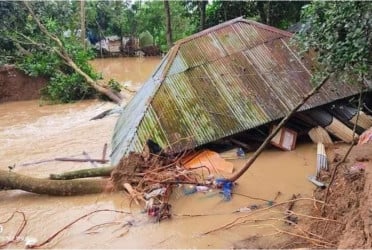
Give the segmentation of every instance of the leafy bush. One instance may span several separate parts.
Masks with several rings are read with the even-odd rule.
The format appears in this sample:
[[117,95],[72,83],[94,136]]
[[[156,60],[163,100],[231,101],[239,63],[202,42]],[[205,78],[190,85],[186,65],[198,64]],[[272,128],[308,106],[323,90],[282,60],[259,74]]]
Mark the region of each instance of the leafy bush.
[[318,54],[317,59],[321,66],[320,68],[329,72],[334,72],[345,78],[349,76],[362,75],[367,78],[370,78],[371,71],[372,31],[372,3],[367,1],[366,2],[352,1],[335,2],[331,1],[315,1],[303,8],[303,18],[304,24],[302,29],[297,36],[297,40],[305,52],[313,48]]
[[51,77],[49,82],[47,86],[42,90],[42,94],[44,98],[45,98],[53,103],[58,103],[60,102],[65,103],[87,98],[90,98],[94,96],[96,92],[90,85],[86,84],[84,80],[81,76],[76,73],[68,74],[68,75],[61,73],[57,73]]
[[[27,56],[19,58],[17,66],[30,76],[47,76],[50,80],[47,86],[42,91],[43,98],[52,102],[53,103],[65,103],[87,98],[91,98],[97,93],[92,87],[85,82],[84,78],[76,73],[70,68],[66,66],[58,55],[50,51],[38,50]],[[93,79],[96,80],[100,77],[97,73],[95,73],[88,61],[93,58],[93,53],[90,49],[85,50],[76,38],[64,38],[63,41],[65,48],[76,64],[87,74]]]

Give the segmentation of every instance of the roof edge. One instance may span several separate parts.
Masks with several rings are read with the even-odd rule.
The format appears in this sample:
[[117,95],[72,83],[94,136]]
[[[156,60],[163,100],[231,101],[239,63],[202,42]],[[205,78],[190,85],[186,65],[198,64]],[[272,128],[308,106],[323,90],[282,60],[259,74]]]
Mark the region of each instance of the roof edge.
[[241,16],[242,17],[235,18],[222,23],[212,27],[206,29],[187,37],[179,40],[173,45],[178,47],[183,44],[192,40],[200,37],[211,32],[218,30],[230,25],[238,22],[242,22],[259,27],[260,28],[273,32],[278,33],[284,36],[288,37],[292,37],[293,33],[276,28],[271,26],[254,21],[245,19]]
[[272,32],[278,33],[284,36],[288,37],[292,37],[293,35],[293,33],[271,26],[261,23],[251,20],[243,19],[241,21],[258,27],[264,29],[265,29]]
[[200,37],[212,32],[223,28],[238,22],[241,22],[256,26],[257,27],[273,32],[278,33],[286,37],[292,37],[293,33],[276,28],[271,26],[254,21],[245,19],[241,16],[242,17],[235,18],[222,23],[217,25],[201,31],[188,37],[178,40],[171,48],[167,54],[169,54],[169,58],[167,64],[164,69],[163,73],[161,76],[161,83],[165,78],[165,77],[168,72],[172,62],[177,54],[180,46],[183,44]]

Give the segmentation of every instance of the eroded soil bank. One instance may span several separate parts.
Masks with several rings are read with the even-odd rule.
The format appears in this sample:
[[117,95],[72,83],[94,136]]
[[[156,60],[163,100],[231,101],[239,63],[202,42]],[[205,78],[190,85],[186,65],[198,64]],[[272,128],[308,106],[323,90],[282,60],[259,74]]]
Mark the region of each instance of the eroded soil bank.
[[39,77],[29,77],[24,73],[17,69],[13,66],[9,65],[4,65],[0,67],[0,103],[4,102],[13,101],[28,100],[37,99],[41,97],[40,92],[42,88],[47,84],[47,79]]

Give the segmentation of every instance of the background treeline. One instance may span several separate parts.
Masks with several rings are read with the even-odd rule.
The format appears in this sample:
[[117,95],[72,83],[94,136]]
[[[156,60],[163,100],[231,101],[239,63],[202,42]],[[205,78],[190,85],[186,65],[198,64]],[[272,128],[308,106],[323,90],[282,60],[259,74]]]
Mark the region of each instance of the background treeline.
[[[82,71],[95,81],[99,81],[100,76],[94,72],[87,62],[96,55],[86,44],[86,38],[97,41],[106,36],[137,37],[142,33],[148,31],[153,37],[154,44],[165,53],[175,41],[209,27],[240,16],[283,29],[296,24],[297,30],[300,30],[297,42],[304,51],[312,48],[319,52],[319,62],[328,67],[318,67],[333,71],[341,69],[356,70],[365,77],[370,72],[371,54],[371,2],[346,1],[342,2],[272,1],[223,1],[219,0],[209,1],[106,1],[37,1],[28,3],[35,15],[30,15],[30,9],[26,7],[24,2],[12,1],[0,1],[0,64],[13,63],[30,75],[41,75],[50,78],[50,83],[44,90],[44,95],[53,102],[67,102],[97,95],[97,90],[87,83],[87,79],[80,74],[62,57],[55,40],[45,34],[37,23],[37,19],[43,24],[48,32],[59,39],[64,47],[65,52]],[[104,85],[119,91],[119,85],[113,81]]]

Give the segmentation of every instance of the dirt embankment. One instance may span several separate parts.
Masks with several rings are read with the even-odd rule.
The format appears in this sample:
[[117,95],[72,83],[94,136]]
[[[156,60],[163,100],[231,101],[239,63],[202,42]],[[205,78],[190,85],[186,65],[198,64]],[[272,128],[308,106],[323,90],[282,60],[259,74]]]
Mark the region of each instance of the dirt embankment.
[[[327,203],[323,212],[321,203],[314,202],[310,209],[306,211],[307,216],[301,216],[298,221],[298,225],[284,228],[289,231],[285,234],[281,233],[278,237],[274,238],[257,236],[250,237],[243,241],[235,243],[234,248],[238,249],[243,248],[275,248],[279,249],[288,248],[322,248],[353,249],[357,248],[364,249],[372,249],[372,147],[372,143],[355,146],[352,150],[345,162],[338,167],[333,184],[331,185]],[[327,150],[327,157],[331,162],[329,171],[325,171],[321,173],[320,180],[325,183],[329,183],[334,168],[342,159],[350,146],[343,144],[337,144]],[[326,189],[317,188],[314,192],[314,199],[321,201],[325,200]],[[295,212],[301,207],[296,205]]]
[[[345,163],[339,166],[334,182],[330,189],[328,202],[323,215],[328,219],[335,220],[340,223],[335,223],[324,221],[319,221],[310,223],[310,231],[326,240],[335,244],[339,248],[372,248],[372,195],[371,191],[372,183],[372,143],[360,145],[354,147],[351,152]],[[333,151],[331,170],[330,172],[322,174],[321,180],[328,182],[330,178],[330,174],[333,170],[332,169],[344,155],[348,148],[344,146],[340,147],[336,147],[330,151]],[[320,200],[324,199],[326,191],[318,189],[315,193],[315,198]],[[315,216],[321,216],[321,209],[314,209],[313,211]]]
[[36,99],[40,98],[40,91],[47,83],[47,79],[39,77],[31,77],[17,69],[12,65],[4,65],[0,67],[0,103],[11,101],[15,101]]

